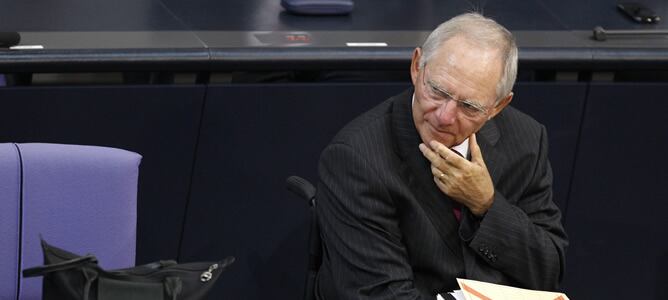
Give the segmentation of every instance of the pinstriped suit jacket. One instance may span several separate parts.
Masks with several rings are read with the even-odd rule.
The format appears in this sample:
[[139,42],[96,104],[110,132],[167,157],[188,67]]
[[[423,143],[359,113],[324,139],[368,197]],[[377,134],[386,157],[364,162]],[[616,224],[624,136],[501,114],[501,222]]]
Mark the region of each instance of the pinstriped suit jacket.
[[495,202],[481,221],[464,208],[461,224],[457,222],[452,212],[452,201],[438,189],[433,181],[428,162],[417,148],[421,141],[412,118],[411,101],[412,89],[388,100],[354,120],[341,130],[323,152],[320,159],[316,209],[323,242],[323,263],[318,273],[316,292],[319,299],[434,299],[436,293],[458,289],[455,278],[460,277],[535,289],[556,290],[563,271],[567,238],[560,221],[561,214],[552,200],[552,175],[547,156],[547,139],[544,127],[523,113],[508,107],[485,125],[476,136],[495,186]]

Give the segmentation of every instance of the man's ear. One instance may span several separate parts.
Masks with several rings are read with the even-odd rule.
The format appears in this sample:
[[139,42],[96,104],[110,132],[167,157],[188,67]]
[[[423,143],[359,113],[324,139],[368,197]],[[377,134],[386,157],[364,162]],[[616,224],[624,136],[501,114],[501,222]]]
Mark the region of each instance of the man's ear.
[[413,52],[410,70],[411,74],[411,78],[414,86],[416,86],[418,82],[418,80],[420,68],[419,64],[422,53],[420,47],[416,47]]
[[512,100],[514,93],[510,92],[507,96],[502,99],[493,107],[491,112],[489,116],[488,115],[488,120],[492,118],[502,111]]

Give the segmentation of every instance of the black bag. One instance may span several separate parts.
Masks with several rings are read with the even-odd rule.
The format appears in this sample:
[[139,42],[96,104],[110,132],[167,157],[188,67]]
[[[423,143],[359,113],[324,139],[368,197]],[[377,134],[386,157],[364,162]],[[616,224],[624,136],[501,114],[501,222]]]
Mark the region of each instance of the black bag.
[[127,300],[198,299],[202,299],[224,270],[234,262],[235,258],[230,256],[218,262],[203,262],[179,264],[172,260],[156,262],[130,268],[107,271],[98,266],[96,257],[92,255],[79,256],[47,244],[43,239],[41,243],[43,249],[45,265],[23,270],[23,277],[44,276],[42,300],[67,299],[96,300]]

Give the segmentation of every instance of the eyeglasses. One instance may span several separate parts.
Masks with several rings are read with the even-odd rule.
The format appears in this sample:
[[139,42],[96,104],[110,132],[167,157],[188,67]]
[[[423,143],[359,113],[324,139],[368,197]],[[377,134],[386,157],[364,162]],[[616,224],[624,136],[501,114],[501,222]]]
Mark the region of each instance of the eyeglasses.
[[426,73],[427,67],[426,63],[423,67],[423,79],[422,81],[423,87],[426,92],[426,96],[433,102],[446,104],[451,101],[455,101],[459,110],[463,113],[464,116],[470,119],[478,119],[488,114],[489,108],[467,99],[460,100],[455,98],[453,95],[430,80],[426,80]]

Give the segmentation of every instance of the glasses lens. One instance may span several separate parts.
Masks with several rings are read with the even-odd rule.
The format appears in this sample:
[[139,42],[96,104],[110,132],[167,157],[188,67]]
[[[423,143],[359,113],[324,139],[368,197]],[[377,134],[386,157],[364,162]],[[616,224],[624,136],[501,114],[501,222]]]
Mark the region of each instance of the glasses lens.
[[446,103],[452,100],[457,101],[457,106],[462,113],[468,118],[477,118],[485,114],[486,112],[484,109],[473,103],[469,102],[465,100],[460,100],[454,99],[450,97],[441,95],[441,93],[438,88],[436,88],[434,84],[426,78],[426,65],[423,74],[423,85],[426,89],[428,98],[435,102],[440,103]]
[[483,110],[471,103],[464,101],[459,101],[459,106],[461,111],[468,117],[469,117],[473,118],[478,117],[485,113],[484,112]]

